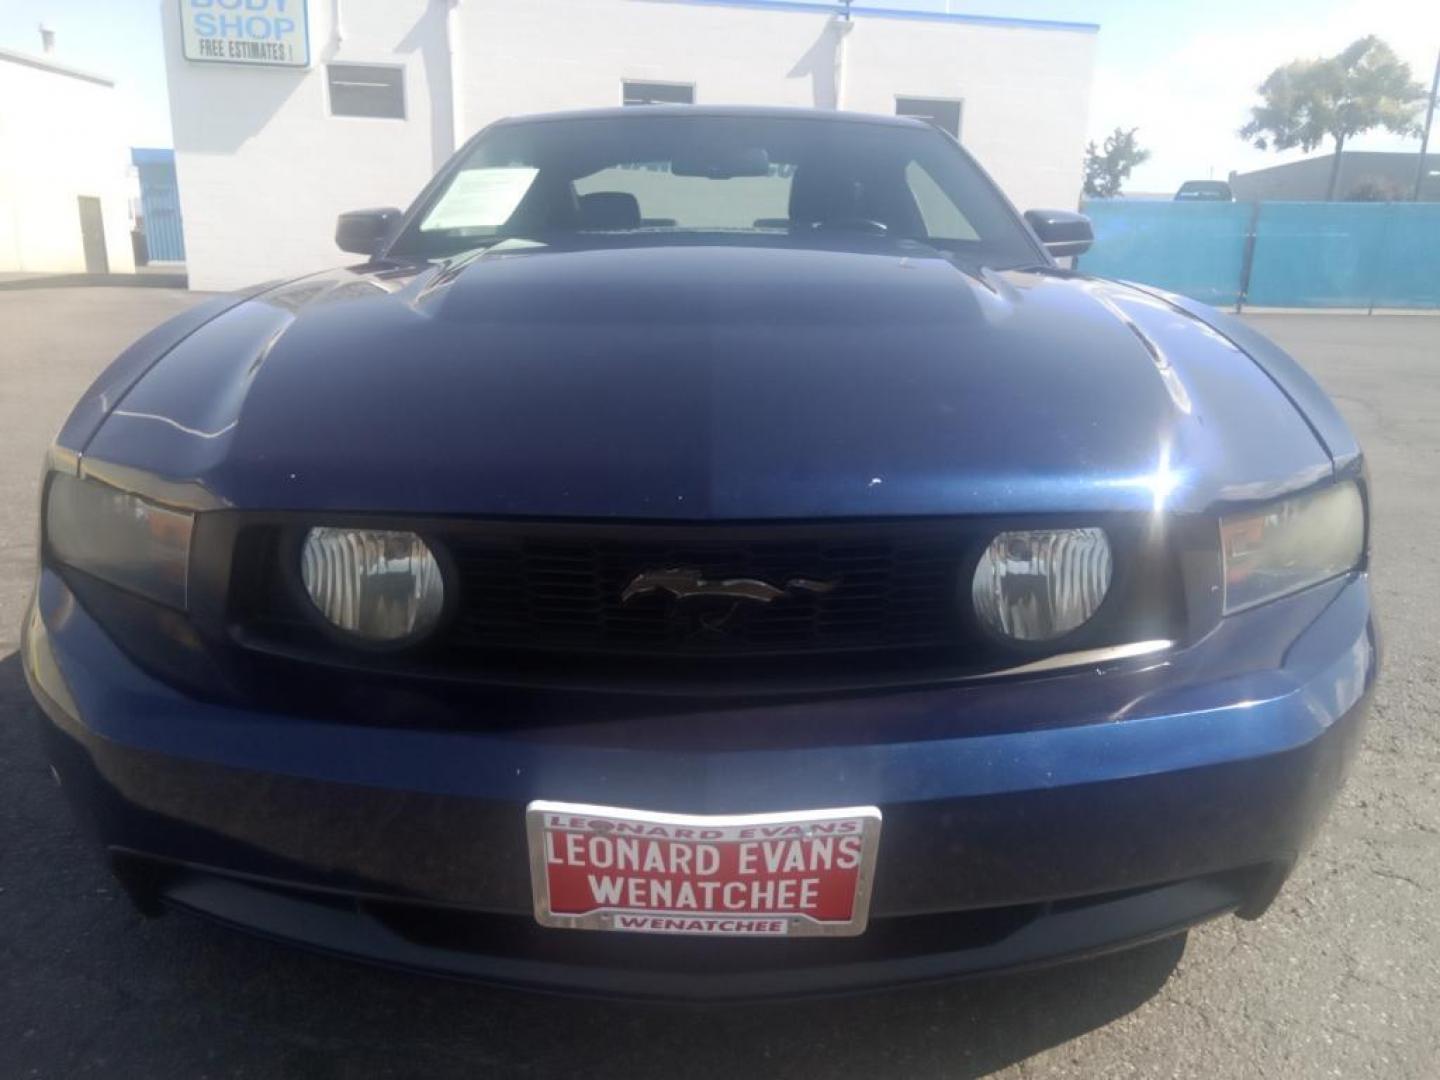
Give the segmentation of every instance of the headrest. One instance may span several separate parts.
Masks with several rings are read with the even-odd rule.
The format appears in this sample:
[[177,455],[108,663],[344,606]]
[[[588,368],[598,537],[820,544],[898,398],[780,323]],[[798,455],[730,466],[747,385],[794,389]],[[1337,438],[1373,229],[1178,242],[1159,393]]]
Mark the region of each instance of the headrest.
[[804,166],[796,170],[792,181],[789,200],[789,217],[793,224],[811,224],[822,221],[844,220],[861,216],[859,209],[864,186],[852,177]]
[[580,225],[581,229],[602,230],[620,230],[635,229],[641,226],[640,204],[633,194],[618,192],[597,192],[579,196]]

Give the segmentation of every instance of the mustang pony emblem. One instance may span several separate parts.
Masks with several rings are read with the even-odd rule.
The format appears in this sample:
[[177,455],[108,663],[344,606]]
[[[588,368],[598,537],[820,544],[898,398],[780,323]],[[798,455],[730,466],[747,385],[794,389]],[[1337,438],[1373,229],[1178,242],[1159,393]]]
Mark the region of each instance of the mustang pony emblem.
[[699,597],[711,597],[767,604],[797,591],[822,594],[832,591],[837,582],[797,578],[788,579],[783,587],[753,578],[732,578],[711,581],[704,578],[700,570],[691,568],[669,568],[642,572],[629,582],[621,596],[622,603],[658,591],[668,592],[679,601]]

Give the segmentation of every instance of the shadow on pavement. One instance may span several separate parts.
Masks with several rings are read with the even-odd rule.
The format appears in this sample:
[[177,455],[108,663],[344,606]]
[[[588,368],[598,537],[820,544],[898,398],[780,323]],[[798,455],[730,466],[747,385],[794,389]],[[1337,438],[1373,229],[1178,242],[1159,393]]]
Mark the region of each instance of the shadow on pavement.
[[1050,970],[857,997],[716,1007],[630,1004],[515,993],[372,968],[284,947],[177,914],[149,921],[136,916],[74,827],[39,750],[38,714],[30,702],[16,654],[0,659],[0,978],[0,1076],[250,1076],[277,1077],[672,1076],[978,1077],[1069,1040],[1135,1010],[1163,986],[1184,952],[1184,937]]

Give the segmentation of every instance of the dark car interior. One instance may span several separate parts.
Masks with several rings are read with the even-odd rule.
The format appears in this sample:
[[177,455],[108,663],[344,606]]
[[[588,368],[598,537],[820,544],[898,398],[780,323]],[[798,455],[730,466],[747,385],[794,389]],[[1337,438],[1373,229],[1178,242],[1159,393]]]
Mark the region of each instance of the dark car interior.
[[1037,260],[1033,242],[984,174],[944,135],[926,127],[719,116],[682,126],[667,118],[612,119],[576,128],[566,121],[519,122],[490,131],[432,193],[390,250],[392,254],[446,256],[512,238],[548,244],[585,242],[688,242],[698,237],[803,242],[815,237],[868,237],[925,244],[985,261],[985,265],[1030,265]]
[[[906,182],[903,169],[836,171],[833,162],[798,163],[773,174],[778,184],[788,182],[788,216],[762,217],[739,223],[736,227],[770,231],[852,230],[923,240],[930,238],[914,195]],[[564,172],[542,169],[511,217],[496,230],[500,236],[524,237],[562,232],[619,232],[646,229],[675,229],[685,224],[674,217],[647,215],[636,193],[620,191],[596,191],[579,194],[574,183],[584,176],[567,176]]]

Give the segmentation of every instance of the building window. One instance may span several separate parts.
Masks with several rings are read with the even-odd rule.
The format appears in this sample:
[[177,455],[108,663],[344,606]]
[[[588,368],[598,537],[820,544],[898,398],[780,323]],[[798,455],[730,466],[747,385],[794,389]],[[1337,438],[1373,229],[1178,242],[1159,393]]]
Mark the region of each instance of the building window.
[[694,84],[665,83],[628,81],[622,83],[622,99],[624,105],[676,104],[694,104]]
[[396,66],[367,65],[343,63],[331,63],[327,67],[331,115],[341,116],[405,119],[404,68]]
[[896,115],[913,117],[924,120],[948,132],[958,140],[960,135],[962,104],[961,100],[906,97],[896,97]]

